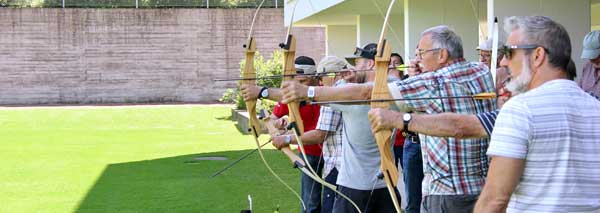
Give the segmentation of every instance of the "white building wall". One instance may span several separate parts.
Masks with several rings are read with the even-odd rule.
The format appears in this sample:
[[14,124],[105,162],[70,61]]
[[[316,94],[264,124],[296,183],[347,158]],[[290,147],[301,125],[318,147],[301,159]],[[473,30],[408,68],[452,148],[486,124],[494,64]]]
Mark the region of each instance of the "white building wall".
[[580,59],[582,48],[582,42],[585,35],[589,32],[591,27],[590,23],[591,19],[590,8],[590,1],[586,0],[575,0],[571,1],[561,0],[505,0],[495,2],[495,11],[496,15],[499,19],[500,30],[502,30],[500,34],[505,38],[506,36],[502,29],[503,21],[505,17],[519,15],[517,16],[530,15],[543,15],[551,18],[564,26],[568,32],[571,40],[572,50],[572,59],[576,62],[578,73],[579,76],[584,61]]
[[408,7],[410,11],[409,16],[409,35],[410,53],[413,54],[420,37],[421,32],[428,28],[439,25],[447,25],[453,28],[462,39],[463,43],[464,55],[467,60],[478,60],[478,56],[476,51],[479,41],[478,17],[477,0],[472,5],[470,0],[404,0],[409,2]]
[[[383,24],[384,15],[358,15],[357,18],[357,28],[356,45],[361,47],[369,43],[377,43],[379,39],[381,32]],[[404,57],[404,39],[403,28],[404,30],[403,16],[399,15],[390,15],[389,26],[386,33],[386,38],[387,42],[389,42],[393,52],[397,52]]]
[[340,57],[344,57],[353,54],[356,43],[356,37],[357,33],[356,26],[352,25],[327,25],[326,28],[327,45],[326,54]]

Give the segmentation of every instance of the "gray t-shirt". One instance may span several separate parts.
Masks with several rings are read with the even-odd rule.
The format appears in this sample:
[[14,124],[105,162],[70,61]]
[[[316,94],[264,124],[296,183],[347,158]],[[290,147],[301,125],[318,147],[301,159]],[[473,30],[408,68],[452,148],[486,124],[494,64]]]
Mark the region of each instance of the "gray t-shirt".
[[[347,105],[331,104],[330,107],[334,110],[342,112],[344,129],[342,137],[342,156],[341,167],[338,175],[337,184],[349,188],[361,190],[368,190],[384,188],[387,186],[382,179],[378,179],[377,175],[380,171],[380,164],[381,158],[379,150],[373,134],[372,134],[368,117],[368,113],[370,109],[370,105]],[[336,86],[341,86],[345,84],[340,84]]]

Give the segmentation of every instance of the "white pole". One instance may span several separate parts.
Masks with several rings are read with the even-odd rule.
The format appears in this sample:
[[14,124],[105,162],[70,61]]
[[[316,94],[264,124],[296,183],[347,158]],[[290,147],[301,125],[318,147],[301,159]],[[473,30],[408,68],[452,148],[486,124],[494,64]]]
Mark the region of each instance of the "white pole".
[[486,37],[486,40],[491,38],[493,34],[494,24],[495,15],[494,10],[494,0],[487,0],[487,25],[488,29]]
[[207,0],[207,4],[206,8],[209,8],[209,3],[210,5],[209,1],[211,0]]
[[409,0],[404,0],[404,41],[405,51],[404,55],[405,63],[408,63],[410,58],[412,58],[410,55],[410,39],[409,16]]
[[62,0],[62,8],[65,8],[65,0]]
[[278,1],[277,0],[273,0],[275,1],[275,8],[278,8]]
[[138,1],[140,0],[136,0],[135,3],[135,7],[136,9],[139,8],[139,4]]

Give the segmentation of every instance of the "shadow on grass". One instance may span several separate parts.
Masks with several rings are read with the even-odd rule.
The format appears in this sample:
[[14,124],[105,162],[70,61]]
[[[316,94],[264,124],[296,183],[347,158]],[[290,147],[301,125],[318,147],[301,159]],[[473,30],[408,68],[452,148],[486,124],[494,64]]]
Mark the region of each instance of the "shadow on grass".
[[[271,212],[278,207],[284,212],[293,212],[299,209],[299,202],[290,191],[286,190],[267,170],[256,153],[250,156],[215,178],[210,178],[211,175],[251,150],[219,152],[186,155],[142,161],[112,164],[108,165],[76,208],[75,212],[227,212],[237,212],[248,208],[247,195],[252,195],[255,212]],[[271,166],[286,182],[299,191],[299,174],[279,151],[271,150],[263,150]],[[194,159],[199,157],[225,157],[229,159],[220,161],[198,161]]]

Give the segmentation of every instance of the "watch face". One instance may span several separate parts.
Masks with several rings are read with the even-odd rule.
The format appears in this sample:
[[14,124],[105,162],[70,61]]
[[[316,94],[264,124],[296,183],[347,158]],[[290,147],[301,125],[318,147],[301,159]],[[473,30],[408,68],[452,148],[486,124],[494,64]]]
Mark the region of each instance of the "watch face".
[[409,121],[411,119],[411,115],[408,113],[407,113],[403,115],[403,120],[405,121]]
[[262,91],[261,94],[262,97],[268,97],[268,89],[266,89]]

